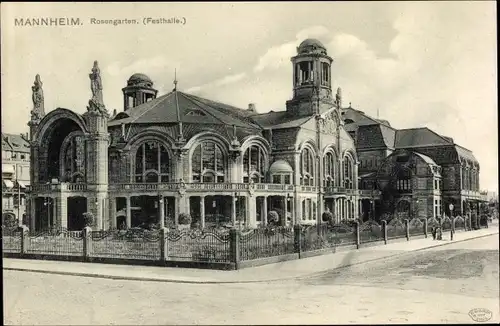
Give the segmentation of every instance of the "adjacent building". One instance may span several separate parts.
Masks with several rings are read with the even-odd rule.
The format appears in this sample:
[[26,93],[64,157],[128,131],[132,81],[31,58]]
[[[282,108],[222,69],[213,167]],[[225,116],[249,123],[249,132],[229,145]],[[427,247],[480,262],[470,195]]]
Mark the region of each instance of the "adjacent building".
[[20,135],[2,133],[2,221],[9,215],[14,216],[18,221],[22,222],[22,217],[26,211],[26,192],[27,188],[30,184],[30,152],[28,139],[28,135]]
[[[360,217],[377,219],[384,213],[399,213],[424,217],[438,215],[442,212],[434,209],[453,202],[460,210],[467,201],[474,200],[478,182],[479,165],[471,152],[453,143],[451,139],[437,135],[429,141],[421,142],[411,131],[394,129],[385,121],[375,120],[354,109],[342,106],[342,89],[332,90],[331,69],[333,61],[320,41],[308,38],[298,46],[296,56],[290,59],[293,76],[292,98],[285,103],[286,109],[259,114],[253,103],[242,109],[179,91],[175,80],[173,91],[160,96],[149,76],[139,73],[132,75],[123,87],[123,109],[110,115],[103,102],[100,70],[96,61],[90,75],[92,97],[84,114],[77,114],[72,109],[58,108],[45,115],[42,82],[37,74],[33,88],[33,109],[30,123],[32,197],[30,201],[30,228],[40,229],[55,225],[75,229],[83,228],[83,213],[89,211],[97,217],[95,228],[102,229],[139,226],[146,223],[156,222],[163,217],[177,223],[180,213],[190,214],[200,226],[221,223],[254,227],[267,222],[267,213],[272,210],[277,212],[282,224],[314,224],[325,210],[330,210],[338,221]],[[429,129],[422,129],[425,134],[434,135]]]

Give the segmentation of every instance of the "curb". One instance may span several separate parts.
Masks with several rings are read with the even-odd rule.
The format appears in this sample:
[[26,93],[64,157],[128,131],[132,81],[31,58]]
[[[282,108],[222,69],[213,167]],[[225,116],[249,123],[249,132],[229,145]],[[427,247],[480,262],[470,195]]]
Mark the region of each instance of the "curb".
[[301,279],[301,278],[305,279],[318,276],[323,275],[332,271],[363,264],[379,260],[388,259],[393,258],[397,256],[401,256],[412,253],[426,250],[434,248],[453,244],[468,241],[482,238],[494,235],[499,234],[498,230],[497,232],[461,240],[455,240],[448,242],[432,245],[424,248],[414,249],[416,250],[406,251],[386,256],[363,261],[333,268],[327,271],[317,272],[308,275],[295,277],[293,278],[297,279]]
[[305,279],[318,276],[323,275],[332,271],[380,260],[387,259],[429,249],[477,239],[499,234],[498,230],[497,232],[461,240],[455,240],[426,247],[408,251],[404,251],[394,254],[386,256],[349,264],[332,268],[327,270],[303,275],[276,279],[237,281],[209,281],[181,280],[143,277],[123,276],[119,276],[99,274],[58,271],[42,270],[26,268],[19,268],[3,267],[4,270],[49,274],[84,277],[119,280],[171,283],[194,284],[236,284],[259,283],[277,282],[298,279]]

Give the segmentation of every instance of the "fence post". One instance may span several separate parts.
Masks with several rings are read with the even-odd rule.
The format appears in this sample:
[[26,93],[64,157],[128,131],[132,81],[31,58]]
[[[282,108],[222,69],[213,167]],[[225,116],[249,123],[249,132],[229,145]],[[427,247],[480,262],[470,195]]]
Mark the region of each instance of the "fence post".
[[387,242],[387,222],[386,220],[382,220],[382,225],[383,233],[384,243],[386,246]]
[[295,224],[297,225],[294,225],[294,250],[296,254],[297,252],[300,260],[301,256],[300,258],[301,252],[301,227],[299,224]]
[[160,228],[160,262],[162,262],[164,264],[168,257],[168,248],[167,239],[168,229],[164,227]]
[[90,256],[92,243],[91,242],[91,237],[92,231],[91,227],[87,226],[83,229],[82,235],[83,237],[83,257],[84,261],[88,261]]
[[423,224],[424,231],[423,229],[424,233],[424,237],[427,238],[428,236],[428,221],[426,217],[424,220],[424,226]]
[[25,254],[27,251],[29,244],[29,230],[27,226],[23,225],[20,227],[21,231],[21,254]]
[[240,259],[240,249],[239,251],[240,243],[240,233],[237,229],[233,228],[231,229],[230,230],[230,242],[231,260],[234,264],[235,265],[235,269],[237,270],[239,269]]
[[405,219],[405,226],[406,238],[408,242],[410,239],[409,224],[409,220],[407,219]]
[[360,225],[359,221],[355,221],[356,225],[355,223],[356,231],[356,243],[357,249],[359,249],[361,241],[360,243]]

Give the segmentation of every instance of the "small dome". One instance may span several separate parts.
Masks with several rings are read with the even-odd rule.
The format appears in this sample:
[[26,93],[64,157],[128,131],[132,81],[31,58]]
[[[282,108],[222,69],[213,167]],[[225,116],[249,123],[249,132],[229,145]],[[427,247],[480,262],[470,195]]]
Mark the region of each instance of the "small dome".
[[283,160],[279,160],[272,163],[272,164],[269,169],[269,171],[271,174],[280,173],[291,173],[294,171],[293,170],[289,163]]
[[326,48],[319,40],[311,38],[305,40],[299,45],[298,50],[297,48],[299,54],[304,53],[313,53],[311,52],[326,54]]
[[140,73],[135,73],[129,78],[127,83],[129,86],[138,85],[142,85],[152,87],[153,83],[153,82],[147,75]]

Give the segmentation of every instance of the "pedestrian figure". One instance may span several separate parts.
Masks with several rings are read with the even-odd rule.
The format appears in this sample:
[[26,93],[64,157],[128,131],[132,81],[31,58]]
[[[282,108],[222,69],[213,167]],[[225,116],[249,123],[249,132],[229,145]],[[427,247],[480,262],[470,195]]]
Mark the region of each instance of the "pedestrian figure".
[[438,240],[442,240],[442,231],[440,227],[437,227],[436,234],[436,239]]
[[431,233],[432,233],[433,240],[436,240],[436,227],[433,226],[431,229]]

